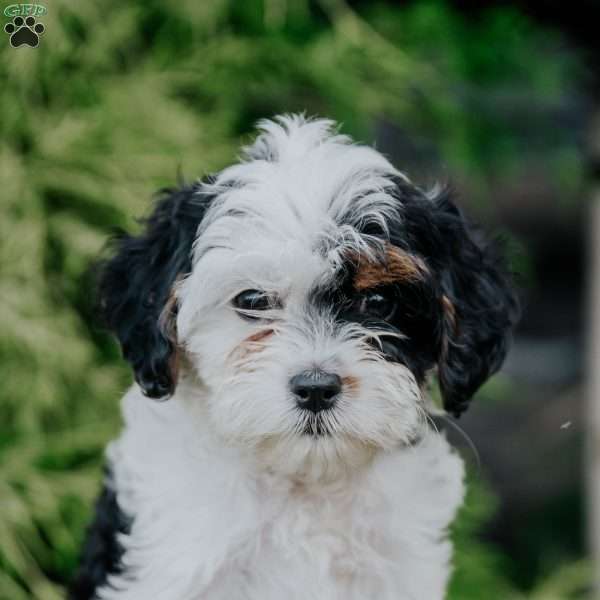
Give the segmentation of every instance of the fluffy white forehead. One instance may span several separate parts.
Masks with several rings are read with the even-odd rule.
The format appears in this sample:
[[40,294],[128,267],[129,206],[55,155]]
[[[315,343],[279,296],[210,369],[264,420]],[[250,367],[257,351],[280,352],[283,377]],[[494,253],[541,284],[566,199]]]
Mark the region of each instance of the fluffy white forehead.
[[287,115],[259,123],[260,133],[253,144],[244,148],[240,162],[223,170],[211,183],[203,185],[199,192],[214,198],[200,227],[194,250],[194,272],[191,278],[202,277],[215,294],[225,294],[224,284],[231,288],[254,284],[262,289],[281,287],[290,278],[303,287],[333,268],[340,259],[342,249],[349,247],[359,251],[368,251],[369,245],[361,232],[369,224],[375,224],[385,233],[389,219],[398,216],[398,200],[393,198],[394,178],[404,178],[383,155],[372,148],[354,143],[349,137],[339,134],[333,120],[309,119],[300,115]]
[[397,209],[397,201],[390,197],[394,177],[403,177],[384,156],[372,148],[352,143],[351,138],[337,134],[335,122],[328,120],[310,120],[298,115],[278,117],[275,121],[263,121],[259,124],[260,134],[253,144],[243,149],[241,162],[222,171],[211,185],[205,187],[203,191],[217,196],[201,226],[196,255],[219,239],[228,243],[242,235],[244,240],[256,234],[258,228],[269,237],[303,240],[306,245],[313,246],[316,239],[346,232],[344,226],[360,229],[369,222],[375,222],[385,230],[387,219],[393,217]]

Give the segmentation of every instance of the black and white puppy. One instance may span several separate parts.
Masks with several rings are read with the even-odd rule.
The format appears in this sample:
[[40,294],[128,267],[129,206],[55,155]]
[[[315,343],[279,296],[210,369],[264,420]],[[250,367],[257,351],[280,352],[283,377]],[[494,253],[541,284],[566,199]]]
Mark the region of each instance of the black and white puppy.
[[442,436],[428,425],[427,377],[436,372],[447,412],[460,415],[479,386],[501,366],[517,310],[515,297],[493,253],[475,237],[445,191],[422,192],[379,153],[336,133],[333,122],[287,116],[260,123],[260,136],[244,151],[242,160],[209,180],[165,193],[139,235],[119,238],[115,256],[104,265],[99,298],[105,321],[116,334],[137,381],[123,398],[124,431],[107,450],[108,473],[71,597],[110,600],[353,600],[442,600],[451,568],[451,545],[445,533],[463,499],[463,464]]

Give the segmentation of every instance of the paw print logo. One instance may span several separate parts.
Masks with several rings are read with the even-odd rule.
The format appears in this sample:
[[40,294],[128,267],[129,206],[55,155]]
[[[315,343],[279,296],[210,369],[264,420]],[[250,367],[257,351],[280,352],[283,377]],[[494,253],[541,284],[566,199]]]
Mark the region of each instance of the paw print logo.
[[7,23],[4,28],[5,32],[10,35],[10,44],[15,48],[25,45],[32,47],[37,47],[39,43],[39,36],[44,33],[46,27],[41,23],[36,23],[36,19],[32,16],[28,16],[25,20],[20,16],[16,16],[11,23]]

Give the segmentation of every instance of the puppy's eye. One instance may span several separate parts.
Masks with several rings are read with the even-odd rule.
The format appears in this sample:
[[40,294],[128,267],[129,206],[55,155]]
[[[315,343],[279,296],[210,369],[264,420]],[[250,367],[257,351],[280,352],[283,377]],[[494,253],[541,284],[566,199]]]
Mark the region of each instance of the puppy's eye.
[[259,317],[249,314],[254,311],[265,311],[274,308],[280,308],[281,304],[278,298],[263,291],[251,289],[243,291],[233,298],[232,303],[235,308],[239,310],[242,315],[253,320]]
[[359,302],[359,312],[364,315],[378,318],[384,320],[391,318],[395,312],[396,308],[396,304],[393,298],[386,294],[381,292],[373,291],[362,296]]

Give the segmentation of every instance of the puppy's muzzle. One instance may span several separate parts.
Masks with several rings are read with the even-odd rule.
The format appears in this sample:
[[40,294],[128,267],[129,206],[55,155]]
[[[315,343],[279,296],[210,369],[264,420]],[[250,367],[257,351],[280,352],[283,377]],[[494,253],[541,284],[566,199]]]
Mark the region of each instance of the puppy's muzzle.
[[299,408],[315,413],[332,408],[336,401],[338,395],[342,389],[342,381],[338,375],[320,370],[311,370],[298,374],[290,379],[290,388],[296,399],[297,404]]

